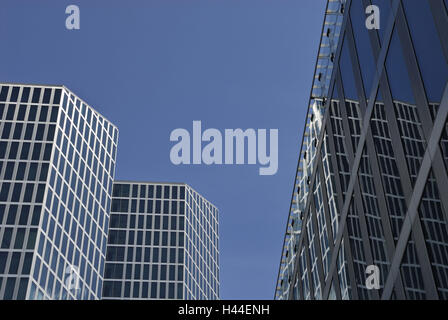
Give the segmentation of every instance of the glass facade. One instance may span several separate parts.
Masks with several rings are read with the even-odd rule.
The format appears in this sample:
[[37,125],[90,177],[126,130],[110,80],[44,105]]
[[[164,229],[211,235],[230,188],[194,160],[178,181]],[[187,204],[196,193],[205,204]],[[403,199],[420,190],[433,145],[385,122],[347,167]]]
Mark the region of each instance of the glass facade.
[[179,184],[132,182],[118,181],[114,183],[103,292],[103,299],[219,299],[218,209],[187,185]]
[[[448,198],[443,196],[448,190],[448,124],[447,120],[448,108],[448,14],[446,0],[329,0],[326,12],[319,55],[308,112],[281,260],[275,295],[275,299],[448,299]],[[367,30],[365,8],[371,4],[379,6],[381,17],[380,30]],[[378,285],[372,288],[368,283],[370,265],[377,267]],[[331,63],[322,63],[323,57],[330,57]],[[322,76],[324,66],[327,77]]]
[[109,218],[118,134],[117,128],[64,86],[45,86],[0,84],[0,299],[101,299]]

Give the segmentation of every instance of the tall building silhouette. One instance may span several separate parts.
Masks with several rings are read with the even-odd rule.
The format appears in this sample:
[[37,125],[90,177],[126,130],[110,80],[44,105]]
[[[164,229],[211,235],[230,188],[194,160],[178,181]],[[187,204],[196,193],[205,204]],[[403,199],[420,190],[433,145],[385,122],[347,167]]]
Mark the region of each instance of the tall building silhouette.
[[[327,5],[314,77],[282,252],[275,295],[275,299],[448,299],[448,196],[448,122],[448,2],[441,0],[330,0]],[[372,29],[369,24],[374,16],[379,22],[379,29]],[[371,4],[378,7],[379,16],[373,15]]]

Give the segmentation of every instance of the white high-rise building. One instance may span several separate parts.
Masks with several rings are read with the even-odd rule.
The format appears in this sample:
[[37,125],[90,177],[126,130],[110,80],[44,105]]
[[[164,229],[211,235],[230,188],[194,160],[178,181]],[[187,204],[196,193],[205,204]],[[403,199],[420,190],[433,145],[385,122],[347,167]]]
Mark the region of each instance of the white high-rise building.
[[106,262],[103,299],[219,299],[218,209],[186,184],[145,182],[116,181],[114,184]]
[[118,131],[115,126],[65,87],[15,84],[0,84],[0,299],[101,299],[112,188],[114,176]]

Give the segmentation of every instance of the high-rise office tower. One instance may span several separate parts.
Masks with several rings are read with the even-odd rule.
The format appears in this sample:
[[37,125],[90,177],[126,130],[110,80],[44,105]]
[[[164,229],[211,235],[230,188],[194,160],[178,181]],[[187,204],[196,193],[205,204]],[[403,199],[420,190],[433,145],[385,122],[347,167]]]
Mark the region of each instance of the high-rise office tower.
[[329,0],[325,15],[318,58],[312,87],[281,260],[275,296],[276,299],[448,299],[448,141],[448,0]]
[[115,181],[114,184],[103,293],[103,299],[219,299],[218,210],[208,201],[186,184]]
[[102,287],[110,209],[118,133],[117,128],[65,87],[15,84],[0,84],[0,299],[100,299]]

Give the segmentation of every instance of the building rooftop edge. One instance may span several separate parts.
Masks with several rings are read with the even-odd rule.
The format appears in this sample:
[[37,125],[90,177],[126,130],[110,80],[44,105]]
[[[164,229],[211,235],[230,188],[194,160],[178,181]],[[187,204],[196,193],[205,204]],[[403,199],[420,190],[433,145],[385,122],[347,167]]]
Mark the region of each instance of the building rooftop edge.
[[26,86],[41,87],[45,87],[58,88],[63,89],[74,95],[81,101],[93,110],[97,115],[101,117],[108,122],[118,131],[119,131],[118,127],[114,123],[88,103],[78,95],[70,89],[64,85],[60,84],[46,84],[28,83],[10,82],[6,82],[0,81],[0,85],[17,86]]
[[113,183],[125,183],[144,184],[155,184],[178,185],[189,186],[188,184],[181,182],[171,182],[167,181],[165,182],[157,181],[153,181],[145,180],[147,181],[139,180],[125,180],[115,179]]
[[184,186],[189,188],[198,194],[207,202],[212,206],[218,211],[219,211],[218,207],[215,205],[209,200],[189,184],[182,182],[165,182],[151,181],[125,180],[121,180],[117,179],[113,181],[113,184],[119,183],[130,184],[154,184],[167,185],[171,185]]

